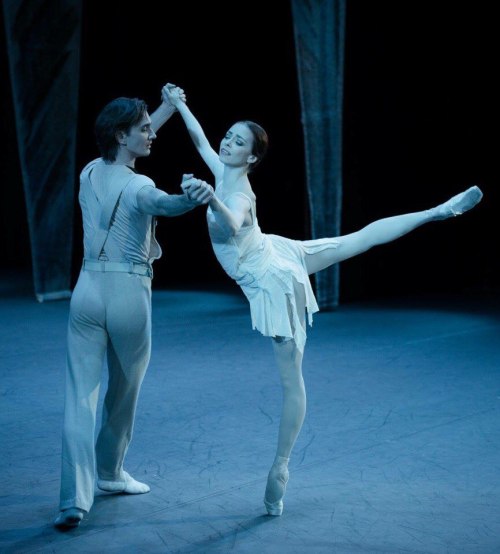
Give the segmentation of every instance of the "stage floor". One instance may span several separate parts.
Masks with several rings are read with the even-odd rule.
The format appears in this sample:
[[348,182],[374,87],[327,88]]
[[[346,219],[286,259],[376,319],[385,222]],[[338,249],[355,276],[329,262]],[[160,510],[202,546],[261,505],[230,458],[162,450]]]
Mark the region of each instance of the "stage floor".
[[153,294],[153,357],[140,396],[134,436],[125,462],[128,472],[151,485],[151,493],[135,496],[96,493],[95,505],[77,529],[62,533],[52,527],[58,508],[66,328],[69,300],[39,304],[29,292],[16,293],[8,285],[0,288],[1,403],[0,407],[1,485],[0,552],[5,553],[216,553],[286,554],[359,553],[500,553],[500,313],[498,297],[425,297],[341,305],[336,311],[316,313],[304,356],[304,375],[308,397],[308,413],[292,456],[283,516],[268,517],[262,502],[267,474],[274,455],[280,406],[280,386],[269,339],[252,330],[246,299],[236,290],[155,290]]

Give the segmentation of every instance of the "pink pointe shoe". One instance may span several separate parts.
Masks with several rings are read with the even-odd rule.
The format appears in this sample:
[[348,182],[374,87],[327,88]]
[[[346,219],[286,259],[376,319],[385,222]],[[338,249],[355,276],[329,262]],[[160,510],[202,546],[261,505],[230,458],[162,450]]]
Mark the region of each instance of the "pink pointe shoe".
[[286,490],[286,486],[289,478],[289,473],[287,465],[289,458],[277,457],[269,472],[268,477],[265,494],[264,501],[268,514],[272,516],[281,516],[283,511],[283,498]]
[[484,195],[478,186],[473,186],[463,192],[456,195],[449,199],[449,200],[438,206],[429,210],[432,217],[437,220],[447,219],[447,218],[460,215],[471,209],[479,203]]

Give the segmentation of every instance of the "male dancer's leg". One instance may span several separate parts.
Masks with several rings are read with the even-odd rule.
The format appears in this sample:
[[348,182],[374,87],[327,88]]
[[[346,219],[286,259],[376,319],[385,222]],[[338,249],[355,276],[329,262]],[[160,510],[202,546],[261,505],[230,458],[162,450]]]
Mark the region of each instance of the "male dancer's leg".
[[93,504],[95,472],[94,436],[100,382],[107,341],[104,318],[104,312],[100,292],[100,275],[92,272],[82,272],[72,295],[68,328],[68,345],[65,390],[65,404],[63,434],[60,509],[78,508],[88,512]]
[[151,282],[149,278],[132,274],[116,273],[109,279],[108,294],[108,329],[110,340],[107,359],[109,375],[108,388],[104,399],[102,423],[96,446],[98,477],[98,487],[104,490],[123,492],[134,494],[149,492],[149,486],[134,480],[123,469],[124,459],[132,436],[139,393],[150,358],[151,348]]

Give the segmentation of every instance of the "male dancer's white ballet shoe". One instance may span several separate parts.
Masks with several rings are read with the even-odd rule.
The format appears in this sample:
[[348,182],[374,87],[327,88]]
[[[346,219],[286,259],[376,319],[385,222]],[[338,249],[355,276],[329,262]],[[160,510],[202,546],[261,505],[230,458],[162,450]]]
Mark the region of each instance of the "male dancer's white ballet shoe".
[[476,186],[473,186],[465,191],[454,196],[442,204],[429,210],[433,219],[440,220],[459,215],[471,209],[479,203],[483,196],[483,194],[480,188]]
[[283,498],[286,490],[286,486],[289,478],[288,464],[289,458],[277,456],[269,472],[268,477],[265,494],[264,501],[268,514],[272,516],[281,516],[283,511]]
[[54,522],[54,526],[60,529],[67,529],[71,528],[78,527],[83,518],[84,511],[78,508],[70,508],[60,512],[56,518]]
[[98,488],[104,491],[111,492],[120,492],[130,494],[143,494],[150,491],[150,487],[146,484],[133,479],[127,472],[123,471],[124,479],[122,480],[112,481],[108,480],[98,479],[97,484]]

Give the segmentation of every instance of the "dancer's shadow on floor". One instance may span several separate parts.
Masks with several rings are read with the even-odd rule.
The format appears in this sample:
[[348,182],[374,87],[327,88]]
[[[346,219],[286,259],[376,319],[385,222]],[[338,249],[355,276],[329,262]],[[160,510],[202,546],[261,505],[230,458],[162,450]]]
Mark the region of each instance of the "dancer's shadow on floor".
[[[186,536],[186,540],[190,543],[184,547],[176,548],[171,552],[177,554],[184,554],[220,552],[222,548],[234,548],[241,541],[246,544],[253,535],[258,543],[260,539],[257,528],[264,524],[270,524],[280,519],[265,514],[246,519],[243,514],[209,516],[205,514],[198,516],[179,516],[174,510],[170,517],[166,517],[162,523],[166,527],[176,528],[179,534],[179,525],[184,528],[193,525],[197,528],[200,523],[214,523],[213,532],[201,540],[193,540],[192,537]],[[128,495],[121,493],[105,493],[96,495],[93,510],[87,525],[89,531],[112,526],[118,528],[122,526],[128,527],[129,514],[121,522],[107,523],[102,509],[109,502]],[[159,524],[152,521],[146,524],[153,527]],[[158,512],[148,515],[157,518]],[[176,507],[172,506],[167,512]],[[225,524],[220,524],[223,519]],[[226,530],[220,528],[225,526]]]
[[247,519],[242,520],[234,516],[235,521],[230,524],[230,529],[224,532],[219,531],[215,531],[202,540],[192,542],[186,547],[174,550],[174,554],[193,554],[197,553],[208,554],[212,552],[219,552],[235,549],[240,541],[244,544],[248,545],[251,541],[250,537],[255,534],[256,544],[256,552],[261,539],[255,529],[264,524],[271,524],[280,519],[266,514]]

